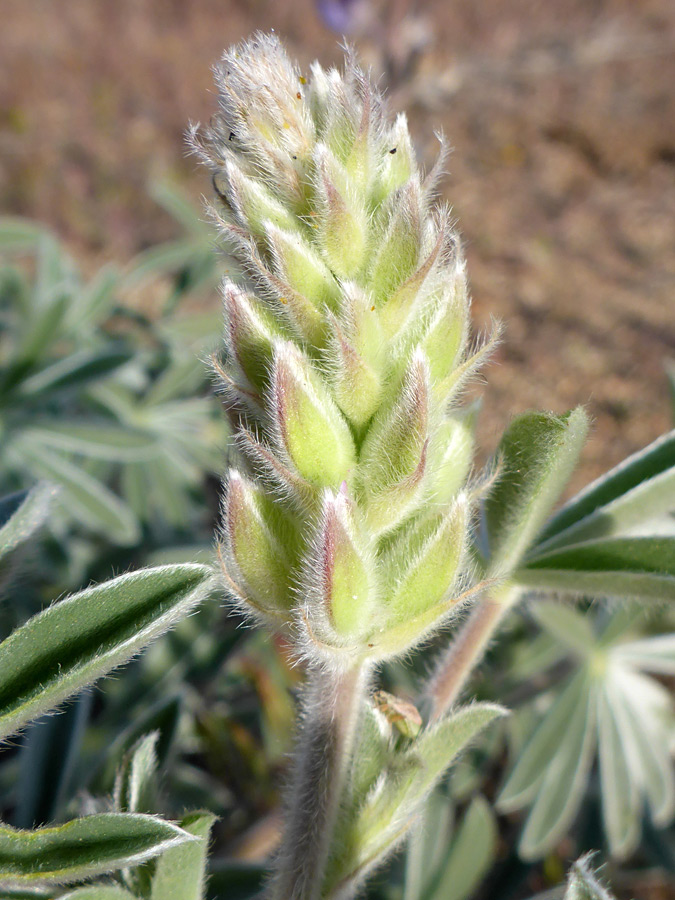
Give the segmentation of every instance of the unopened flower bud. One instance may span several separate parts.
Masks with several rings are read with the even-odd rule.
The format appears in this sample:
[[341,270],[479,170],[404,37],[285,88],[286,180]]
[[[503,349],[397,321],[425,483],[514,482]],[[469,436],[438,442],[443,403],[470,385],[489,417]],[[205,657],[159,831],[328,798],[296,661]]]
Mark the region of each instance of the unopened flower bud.
[[337,486],[346,478],[355,462],[355,446],[346,421],[311,365],[292,344],[287,342],[276,345],[271,401],[278,441],[297,471],[307,482],[318,487]]
[[317,640],[328,648],[339,650],[359,650],[360,640],[372,627],[373,612],[376,600],[375,566],[367,545],[354,520],[354,506],[342,490],[335,494],[327,492],[324,498],[321,520],[304,566],[304,612],[310,640]]
[[223,512],[223,539],[221,547],[221,556],[228,589],[240,603],[247,604],[257,613],[269,616],[274,620],[288,620],[292,597],[290,587],[290,567],[287,548],[283,546],[271,529],[266,511],[267,500],[263,493],[235,470],[230,470]]

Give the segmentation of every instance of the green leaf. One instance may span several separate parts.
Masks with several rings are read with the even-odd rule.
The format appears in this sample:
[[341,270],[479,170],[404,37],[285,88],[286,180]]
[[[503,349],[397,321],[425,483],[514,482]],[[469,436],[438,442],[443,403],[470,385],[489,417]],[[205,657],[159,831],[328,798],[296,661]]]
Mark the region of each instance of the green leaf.
[[12,820],[13,825],[20,828],[29,828],[60,819],[59,815],[61,806],[68,795],[79,754],[81,744],[88,721],[92,698],[90,694],[82,694],[69,704],[61,715],[44,717],[29,728],[23,740],[19,756],[19,778],[17,786],[18,801]]
[[599,478],[562,507],[542,531],[537,546],[533,548],[533,555],[539,555],[542,550],[614,534],[675,509],[675,430],[664,435],[644,449],[628,458],[615,468]]
[[40,240],[47,231],[44,227],[27,219],[18,217],[2,216],[0,220],[0,252],[22,252],[35,250]]
[[155,873],[152,880],[151,900],[204,900],[206,887],[206,869],[208,854],[209,834],[216,817],[210,813],[197,812],[189,815],[182,820],[180,827],[200,840],[177,847],[166,852],[157,863]]
[[97,381],[105,378],[130,361],[134,354],[127,348],[111,344],[105,348],[95,351],[83,350],[69,355],[37,371],[21,383],[18,394],[22,397],[31,397],[72,387],[84,387],[92,381]]
[[505,708],[493,704],[481,703],[466,707],[422,731],[406,753],[397,753],[391,762],[390,769],[367,800],[351,819],[344,820],[334,848],[334,855],[329,864],[325,892],[328,896],[350,885],[352,889],[361,882],[371,869],[389,853],[406,833],[417,815],[430,791],[461,751],[493,720],[506,714]]
[[209,893],[218,900],[251,900],[259,894],[264,885],[268,872],[262,865],[231,860],[216,861],[212,864],[209,881]]
[[158,762],[156,749],[159,737],[159,731],[154,731],[139,740],[126,755],[116,776],[114,795],[115,808],[119,811],[130,812],[147,812],[152,809],[155,792],[155,781],[157,776]]
[[99,269],[87,286],[80,289],[73,298],[67,314],[67,324],[70,329],[76,329],[78,334],[82,334],[89,328],[95,325],[108,315],[115,300],[115,292],[120,282],[120,274],[117,268],[111,265],[106,265]]
[[21,439],[47,447],[66,452],[114,462],[126,462],[148,459],[159,452],[158,442],[154,436],[131,427],[109,424],[109,420],[103,422],[84,425],[77,422],[59,422],[33,419],[33,424],[21,431]]
[[170,628],[202,600],[212,585],[210,569],[202,565],[185,564],[147,569],[121,576],[105,584],[90,588],[54,604],[11,634],[0,646],[0,738],[11,734],[138,653],[147,643]]
[[134,745],[145,735],[155,731],[159,736],[155,749],[160,769],[167,761],[177,732],[182,706],[182,697],[178,695],[164,697],[146,711],[137,714],[132,722],[115,740],[106,752],[92,780],[98,792],[108,792],[115,781],[115,767],[118,761],[121,762]]
[[110,813],[84,817],[59,826],[26,831],[0,826],[0,886],[6,887],[51,883],[71,883],[93,875],[111,872],[121,868],[136,865],[169,849],[193,840],[192,836],[173,824],[154,817],[131,814],[118,814]]
[[94,530],[104,533],[109,540],[122,545],[131,545],[137,543],[140,533],[138,521],[129,507],[104,485],[77,466],[58,454],[24,440],[17,439],[11,447],[14,457],[39,475],[61,485],[63,489],[62,504],[75,517]]
[[138,900],[134,896],[122,887],[115,885],[107,885],[94,884],[84,887],[78,888],[71,892],[59,896],[58,900]]
[[28,492],[20,492],[3,498],[0,502],[0,558],[8,553],[40,527],[47,518],[52,501],[57,491],[54,485],[42,481]]
[[675,599],[675,537],[654,537],[614,538],[589,542],[545,553],[532,559],[514,575],[514,580],[524,586],[540,590],[586,596],[615,597],[627,597],[639,599],[671,600]]
[[578,460],[588,429],[588,418],[583,409],[578,408],[563,416],[533,412],[525,414],[514,420],[502,439],[498,452],[500,465],[497,483],[485,502],[484,517],[491,560],[490,568],[493,573],[506,573],[516,568],[534,540],[544,521],[562,492]]
[[454,838],[445,864],[435,885],[433,891],[425,896],[425,900],[464,900],[472,895],[493,864],[497,847],[498,829],[495,817],[490,805],[484,796],[475,797],[468,809]]

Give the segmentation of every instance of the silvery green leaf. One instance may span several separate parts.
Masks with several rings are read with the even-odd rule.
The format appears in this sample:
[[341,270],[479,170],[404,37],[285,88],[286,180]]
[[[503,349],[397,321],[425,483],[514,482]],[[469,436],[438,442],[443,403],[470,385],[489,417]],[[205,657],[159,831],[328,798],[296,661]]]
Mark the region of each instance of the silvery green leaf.
[[54,484],[42,481],[29,491],[22,491],[5,497],[0,500],[0,558],[12,550],[43,524],[48,515],[51,504],[57,490]]
[[107,813],[80,818],[59,826],[26,831],[0,826],[0,886],[7,887],[37,884],[67,884],[92,876],[135,865],[158,855],[168,849],[196,839],[179,827],[155,817],[132,814]]
[[454,814],[454,804],[449,796],[444,792],[442,783],[436,790],[432,791],[412,828],[408,839],[405,857],[405,877],[404,900],[421,900],[425,898],[439,873],[447,853],[453,826]]
[[583,409],[578,408],[563,416],[531,412],[516,418],[503,437],[498,452],[499,466],[497,482],[485,502],[484,521],[490,556],[490,567],[493,572],[508,572],[517,567],[535,539],[540,528],[561,494],[578,459],[588,430],[588,418]]
[[675,509],[675,430],[661,437],[644,449],[625,460],[617,467],[599,478],[562,507],[543,530],[531,555],[536,556],[553,548],[625,533],[634,527]]
[[185,817],[180,823],[183,830],[197,838],[195,842],[178,846],[165,852],[156,864],[156,869],[152,879],[152,886],[150,900],[204,900],[206,890],[209,835],[216,818],[213,814],[206,812],[194,812]]
[[[621,737],[621,743],[631,768],[631,777],[649,804],[653,821],[656,826],[663,827],[671,821],[675,812],[675,775],[670,749],[675,731],[675,717],[669,692],[658,682],[622,664],[619,656],[615,651],[612,655],[612,664],[609,668],[605,689],[608,693]],[[642,810],[642,802],[637,812],[638,828]]]
[[66,318],[67,325],[69,329],[77,330],[79,334],[83,334],[86,330],[99,323],[109,314],[116,298],[115,292],[120,282],[120,273],[114,265],[105,265],[98,270],[86,286],[81,286],[74,294]]
[[47,392],[53,393],[70,387],[83,387],[91,382],[100,380],[111,374],[130,361],[133,355],[129,349],[112,344],[106,347],[94,351],[80,350],[41,368],[23,380],[18,388],[18,395],[24,398],[35,398]]
[[514,578],[522,586],[539,590],[578,596],[622,597],[649,600],[672,600],[675,596],[675,537],[648,537],[618,538],[601,539],[546,552],[531,557],[527,564],[516,572]]
[[596,741],[596,702],[595,691],[586,674],[582,672],[583,683],[579,700],[566,724],[566,729],[555,748],[538,785],[538,792],[527,819],[519,845],[519,853],[523,859],[530,860],[540,858],[565,835],[579,808],[595,751]]
[[126,755],[117,773],[113,797],[116,810],[126,812],[147,812],[152,809],[155,790],[154,781],[157,775],[158,761],[156,749],[160,732],[154,731],[139,740]]
[[136,544],[140,534],[138,521],[129,507],[102,483],[59,454],[23,439],[18,439],[11,445],[12,456],[41,476],[62,486],[61,502],[75,517],[94,530],[104,533],[108,539],[122,545]]
[[444,865],[434,886],[433,890],[426,894],[424,900],[464,900],[472,895],[493,864],[497,848],[498,830],[496,819],[489,803],[481,794],[474,798],[461,821],[453,840]]
[[100,422],[88,418],[88,425],[78,422],[42,420],[33,420],[30,426],[21,430],[21,439],[44,447],[112,462],[127,462],[152,458],[159,450],[155,436],[131,427],[116,425],[108,420]]
[[623,727],[622,699],[612,688],[612,683],[609,679],[598,693],[598,744],[603,815],[604,825],[612,855],[624,858],[634,850],[640,835],[641,799],[630,758],[633,735]]
[[545,601],[532,604],[531,610],[532,615],[543,628],[558,641],[582,658],[586,657],[596,648],[596,639],[594,635],[591,617],[567,605]]
[[205,596],[212,585],[212,572],[206,566],[186,564],[147,569],[121,576],[106,583],[87,589],[54,604],[14,631],[0,646],[0,738],[9,735],[135,655],[148,643],[190,612]]
[[545,776],[550,762],[566,739],[570,732],[570,722],[577,715],[577,731],[581,725],[578,714],[579,710],[585,710],[588,704],[589,678],[584,670],[576,674],[557,698],[520,754],[499,795],[497,805],[500,810],[508,812],[521,808],[531,802],[537,795]]
[[667,675],[675,675],[675,633],[670,633],[645,638],[620,644],[613,650],[613,654],[616,659],[629,666],[651,672]]

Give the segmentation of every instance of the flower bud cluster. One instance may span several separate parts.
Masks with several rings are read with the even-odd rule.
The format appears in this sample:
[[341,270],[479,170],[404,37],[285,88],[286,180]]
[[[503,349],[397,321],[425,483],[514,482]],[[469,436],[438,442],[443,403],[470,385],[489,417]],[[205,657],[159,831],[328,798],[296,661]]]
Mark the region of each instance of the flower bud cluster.
[[229,590],[240,606],[292,633],[301,653],[335,667],[401,654],[456,611],[463,586],[470,505],[466,484],[472,456],[471,428],[454,407],[463,382],[480,363],[493,342],[474,353],[468,349],[469,307],[463,261],[448,209],[433,202],[436,171],[424,178],[416,161],[405,116],[389,121],[382,98],[349,55],[343,73],[314,64],[307,78],[291,63],[276,36],[259,35],[226,52],[216,71],[220,109],[201,138],[200,148],[213,172],[220,228],[246,273],[246,285],[224,284],[226,320],[225,352],[218,366],[235,435],[236,457],[226,483],[221,555]]

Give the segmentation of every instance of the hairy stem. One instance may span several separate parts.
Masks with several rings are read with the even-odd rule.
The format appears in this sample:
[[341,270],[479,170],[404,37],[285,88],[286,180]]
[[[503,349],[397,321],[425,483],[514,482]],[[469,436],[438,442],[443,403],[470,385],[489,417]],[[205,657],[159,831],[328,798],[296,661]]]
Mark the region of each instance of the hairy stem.
[[495,632],[520,595],[519,590],[511,585],[501,585],[478,603],[441,659],[427,687],[426,692],[431,701],[431,719],[436,720],[445,715],[456,702],[475,668],[480,663]]
[[312,670],[305,692],[304,706],[295,755],[294,767],[287,793],[284,833],[271,885],[270,900],[319,900],[322,884],[343,787],[348,770],[358,723],[358,715],[365,692],[368,674],[366,667],[358,666],[350,670],[338,673]]

